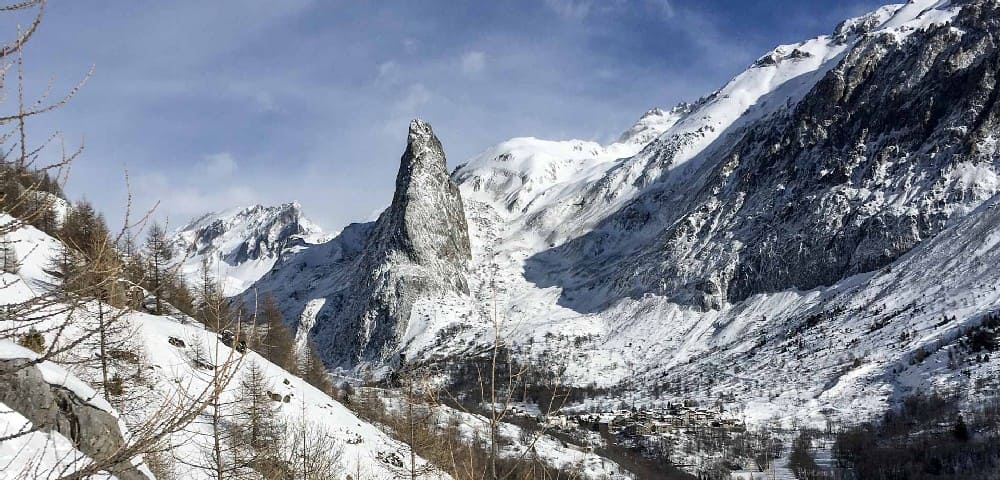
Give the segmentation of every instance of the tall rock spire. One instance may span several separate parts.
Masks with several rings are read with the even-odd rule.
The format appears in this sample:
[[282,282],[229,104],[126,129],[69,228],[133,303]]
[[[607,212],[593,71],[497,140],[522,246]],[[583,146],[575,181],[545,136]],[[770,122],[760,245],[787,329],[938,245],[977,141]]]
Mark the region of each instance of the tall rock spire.
[[277,292],[283,299],[282,311],[290,319],[298,318],[300,328],[307,328],[324,358],[330,365],[351,368],[368,365],[382,365],[392,360],[400,349],[416,303],[422,299],[468,294],[467,270],[471,255],[468,231],[460,191],[449,176],[443,149],[429,124],[415,119],[409,126],[407,146],[401,160],[392,202],[374,223],[349,225],[339,236],[276,268],[256,285],[258,290]]
[[443,149],[430,125],[420,120],[413,120],[409,127],[407,147],[401,159],[392,205],[377,220],[376,234],[388,242],[384,247],[384,253],[398,252],[406,255],[410,261],[422,265],[438,264],[446,268],[467,262],[471,257],[467,227],[459,189],[450,178]]

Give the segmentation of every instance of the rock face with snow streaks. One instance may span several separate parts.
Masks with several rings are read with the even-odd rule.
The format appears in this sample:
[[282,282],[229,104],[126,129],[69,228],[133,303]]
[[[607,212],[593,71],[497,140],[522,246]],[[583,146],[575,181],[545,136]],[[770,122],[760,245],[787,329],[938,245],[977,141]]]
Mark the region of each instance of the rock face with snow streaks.
[[[610,300],[652,293],[701,308],[716,309],[726,302],[738,302],[755,294],[830,285],[847,276],[880,268],[943,229],[953,215],[968,212],[996,192],[999,163],[992,138],[1000,120],[996,72],[1000,64],[998,6],[993,2],[942,3],[918,10],[916,2],[903,6],[879,28],[845,30],[831,42],[855,42],[796,104],[730,130],[691,171],[667,170],[645,191],[588,234],[538,256],[535,272],[571,257],[570,275],[579,281],[537,279],[574,289],[611,291]],[[774,68],[777,63],[803,61],[801,54],[756,63],[752,70]],[[671,164],[670,150],[653,153],[650,163]],[[922,19],[929,20],[907,27],[892,26]],[[611,264],[612,275],[593,275],[597,269],[607,271]],[[629,242],[626,237],[643,238],[642,242]],[[952,19],[945,14],[962,8]],[[604,305],[580,305],[591,310]],[[951,21],[934,22],[935,16]]]

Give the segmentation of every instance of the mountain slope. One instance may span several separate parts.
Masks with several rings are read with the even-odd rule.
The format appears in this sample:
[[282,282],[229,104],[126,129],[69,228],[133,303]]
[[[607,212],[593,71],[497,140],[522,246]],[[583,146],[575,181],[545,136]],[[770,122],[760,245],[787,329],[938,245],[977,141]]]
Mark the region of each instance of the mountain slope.
[[[652,186],[580,238],[531,259],[528,272],[534,282],[564,286],[567,291],[602,289],[610,298],[595,297],[604,304],[571,304],[574,309],[601,308],[617,298],[653,293],[703,308],[717,308],[725,301],[741,301],[753,293],[827,285],[847,275],[880,267],[940,230],[953,212],[966,212],[994,193],[996,168],[988,152],[976,152],[970,147],[981,143],[992,124],[972,126],[991,114],[991,48],[981,52],[978,61],[964,68],[956,67],[992,35],[988,30],[973,30],[984,18],[967,8],[952,25],[939,25],[959,10],[947,2],[918,2],[900,8],[877,28],[854,38],[855,43],[797,102],[761,118],[749,111],[708,149],[686,161],[669,152],[652,154],[646,165],[671,165]],[[986,174],[967,185],[952,179],[979,167]],[[781,68],[760,60],[750,71]],[[850,40],[836,36],[822,40],[834,47]],[[550,272],[564,262],[573,266],[567,271]]]
[[[473,263],[474,272],[502,271],[499,309],[515,328],[510,334],[548,361],[557,350],[581,382],[639,388],[648,396],[712,398],[721,393],[771,406],[758,410],[788,415],[850,405],[859,389],[897,388],[898,377],[863,376],[856,386],[825,394],[822,404],[810,395],[760,399],[760,391],[781,391],[791,385],[817,393],[850,361],[846,357],[869,358],[870,347],[898,341],[899,330],[870,331],[857,325],[883,322],[884,313],[871,304],[853,309],[851,318],[835,317],[858,333],[857,345],[806,368],[808,379],[789,371],[789,359],[770,356],[762,366],[752,359],[758,342],[774,342],[792,356],[807,359],[816,354],[787,331],[808,319],[817,299],[841,290],[836,282],[886,265],[996,194],[997,160],[990,134],[996,109],[991,71],[997,30],[995,5],[979,2],[951,3],[926,1],[888,7],[842,24],[833,35],[802,44],[823,43],[843,52],[774,88],[730,125],[714,124],[709,111],[735,111],[741,99],[732,93],[742,81],[780,74],[785,64],[820,58],[819,51],[779,47],[718,93],[694,106],[692,113],[634,157],[620,162],[586,187],[573,189],[573,200],[530,215],[512,214],[507,205],[480,194],[481,204],[469,207],[474,243],[490,254]],[[683,126],[700,121],[728,129],[710,141],[685,140]],[[621,172],[655,172],[607,195],[588,195],[627,177]],[[969,323],[996,307],[983,297],[958,315]],[[873,394],[874,403],[857,406],[856,412],[878,412],[888,397]],[[873,360],[872,371],[889,372],[900,357]],[[769,96],[790,88],[802,96],[778,95],[780,105],[775,108]],[[740,378],[723,387],[714,383],[731,375]],[[459,178],[476,178],[476,172],[458,172]],[[479,185],[463,181],[462,188],[475,191]]]

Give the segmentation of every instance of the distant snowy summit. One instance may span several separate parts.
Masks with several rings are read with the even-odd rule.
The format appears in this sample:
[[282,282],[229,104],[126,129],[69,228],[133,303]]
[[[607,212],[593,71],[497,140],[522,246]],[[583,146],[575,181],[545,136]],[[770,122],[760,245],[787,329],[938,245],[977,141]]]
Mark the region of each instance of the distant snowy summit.
[[629,144],[641,147],[658,137],[677,122],[684,115],[691,111],[692,105],[684,102],[668,110],[653,108],[649,110],[631,127],[620,135],[615,144]]
[[245,290],[270,270],[279,258],[306,246],[322,242],[325,238],[320,227],[304,216],[301,206],[296,202],[275,206],[255,205],[243,208],[236,208],[217,213],[209,213],[195,219],[174,233],[172,239],[176,263],[181,263],[181,273],[193,284],[199,284],[202,274],[202,266],[207,264],[210,274],[220,282],[227,296],[237,295]]

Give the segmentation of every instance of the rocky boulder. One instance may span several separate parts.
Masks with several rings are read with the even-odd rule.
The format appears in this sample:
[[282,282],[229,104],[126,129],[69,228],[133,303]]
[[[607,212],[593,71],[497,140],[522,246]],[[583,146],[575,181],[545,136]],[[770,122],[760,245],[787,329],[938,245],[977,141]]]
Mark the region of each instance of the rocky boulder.
[[[89,403],[67,388],[47,382],[39,368],[26,359],[0,359],[0,402],[16,411],[29,420],[41,431],[56,432],[73,442],[77,449],[98,462],[108,459],[126,445],[118,420],[114,415]],[[131,463],[122,462],[105,469],[121,480],[150,480]]]

